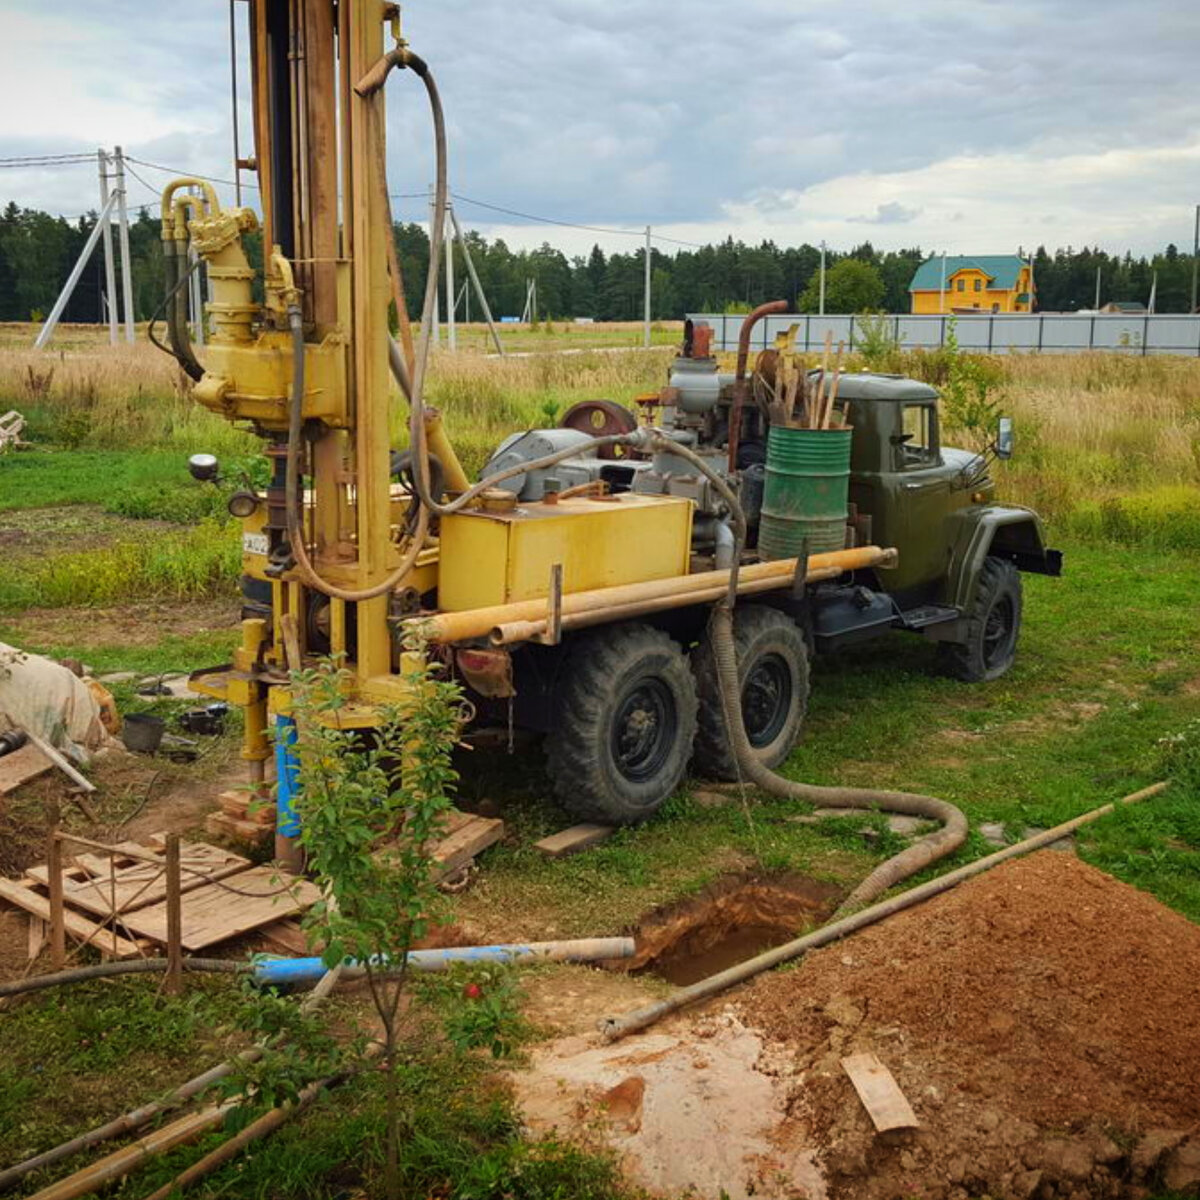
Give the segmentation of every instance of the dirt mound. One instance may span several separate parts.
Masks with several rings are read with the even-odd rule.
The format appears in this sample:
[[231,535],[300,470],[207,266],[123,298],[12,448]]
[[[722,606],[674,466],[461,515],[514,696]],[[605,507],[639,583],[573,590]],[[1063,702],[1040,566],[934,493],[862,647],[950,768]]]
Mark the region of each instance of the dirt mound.
[[[737,999],[741,1020],[794,1051],[793,1117],[818,1146],[832,1192],[863,1197],[1001,1195],[1144,1195],[1141,1185],[1164,1174],[1171,1187],[1188,1186],[1191,1159],[1200,1183],[1200,1142],[1183,1140],[1200,1116],[1200,929],[1151,898],[1068,856],[1045,852],[1007,864],[945,895],[808,957],[798,969],[765,976]],[[923,1128],[915,1134],[876,1136],[839,1063],[842,1055],[867,1050],[879,1054],[915,1107]]]

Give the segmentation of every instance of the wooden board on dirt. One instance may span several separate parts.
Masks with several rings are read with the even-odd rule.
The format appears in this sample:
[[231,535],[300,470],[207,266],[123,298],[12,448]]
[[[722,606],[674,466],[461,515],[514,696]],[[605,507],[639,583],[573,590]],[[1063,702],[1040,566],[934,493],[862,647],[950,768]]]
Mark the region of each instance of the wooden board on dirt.
[[535,849],[551,859],[562,858],[580,852],[605,841],[615,832],[615,827],[590,823],[581,823],[544,838],[534,844]]
[[917,1128],[919,1123],[913,1110],[889,1070],[874,1054],[866,1053],[841,1058],[841,1063],[878,1131],[883,1132],[894,1129]]
[[[100,916],[109,917],[115,912],[127,913],[164,899],[166,892],[166,874],[163,866],[132,857],[89,854],[70,857],[63,873],[63,892],[66,903]],[[232,876],[251,867],[252,863],[241,855],[206,843],[181,843],[181,890],[185,894],[213,880]],[[165,855],[165,844],[159,839],[157,846],[121,842],[119,849],[133,849],[142,855],[152,853],[161,858]],[[45,864],[28,869],[27,875],[48,887],[48,873]]]
[[48,757],[35,745],[28,743],[0,757],[0,796],[8,794],[24,784],[50,770],[53,765]]
[[[82,914],[64,905],[64,927],[67,935],[78,941],[93,945],[103,957],[120,959],[137,957],[143,952],[136,943],[105,928]],[[32,884],[23,884],[12,879],[0,878],[0,900],[8,902],[44,922],[49,922],[51,914],[50,901]]]
[[235,819],[250,822],[264,826],[274,826],[276,822],[276,806],[273,802],[256,795],[252,792],[231,790],[218,794],[218,802],[222,812]]
[[465,866],[484,850],[499,841],[504,836],[504,822],[498,818],[489,818],[457,813],[457,817],[467,817],[465,821],[457,822],[457,827],[439,843],[432,854],[437,865],[435,873],[440,878],[451,874]]
[[[247,870],[228,880],[207,883],[183,896],[182,913],[182,943],[185,950],[194,952],[304,911],[320,898],[320,891],[308,880],[282,875],[275,867],[263,866]],[[167,940],[167,913],[164,901],[131,913],[122,920],[132,932],[164,944]]]

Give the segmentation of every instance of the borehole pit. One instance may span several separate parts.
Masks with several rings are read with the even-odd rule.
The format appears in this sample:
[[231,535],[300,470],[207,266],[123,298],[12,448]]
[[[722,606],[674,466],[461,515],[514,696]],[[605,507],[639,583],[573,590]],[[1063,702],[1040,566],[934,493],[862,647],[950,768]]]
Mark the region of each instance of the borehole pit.
[[649,912],[636,928],[636,954],[623,965],[633,974],[652,974],[672,984],[684,987],[785,943],[829,919],[844,893],[835,885],[795,873],[767,876],[738,874],[715,881],[697,895]]

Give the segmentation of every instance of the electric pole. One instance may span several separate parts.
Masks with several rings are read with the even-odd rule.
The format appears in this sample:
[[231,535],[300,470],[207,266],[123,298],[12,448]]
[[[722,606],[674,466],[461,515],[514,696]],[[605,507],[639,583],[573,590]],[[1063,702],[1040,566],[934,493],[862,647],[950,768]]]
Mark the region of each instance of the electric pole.
[[[110,344],[115,345],[117,340],[117,308],[111,223],[109,216],[102,216],[103,228],[102,232],[105,275],[105,297],[107,305]],[[111,213],[107,152],[102,149],[97,151],[99,171],[99,188],[102,213]]]
[[826,244],[823,239],[820,246],[819,289],[819,315],[824,317],[825,311],[826,256]]
[[448,349],[454,352],[457,348],[456,319],[456,300],[453,255],[454,240],[452,231],[446,228],[449,222],[443,213],[443,232],[445,247],[445,270],[447,339]]
[[644,279],[644,347],[649,349],[651,342],[651,226],[647,225],[645,229],[645,256]]
[[1198,304],[1198,270],[1200,270],[1200,205],[1196,205],[1195,214],[1195,227],[1192,272],[1191,305],[1191,312],[1196,313]]
[[133,344],[135,339],[132,279],[128,216],[125,180],[123,151],[121,146],[116,146],[114,152],[120,258],[121,266],[124,313],[125,339],[128,344]]

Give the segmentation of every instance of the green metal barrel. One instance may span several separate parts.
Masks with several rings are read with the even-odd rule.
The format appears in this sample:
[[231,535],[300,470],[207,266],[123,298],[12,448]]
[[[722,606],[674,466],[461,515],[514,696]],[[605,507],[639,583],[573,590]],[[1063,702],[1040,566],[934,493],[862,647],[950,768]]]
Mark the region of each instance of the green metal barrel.
[[843,549],[845,545],[852,429],[813,430],[773,426],[769,432],[765,483],[758,542],[759,552],[764,559],[783,559],[800,556],[806,538],[809,554]]

